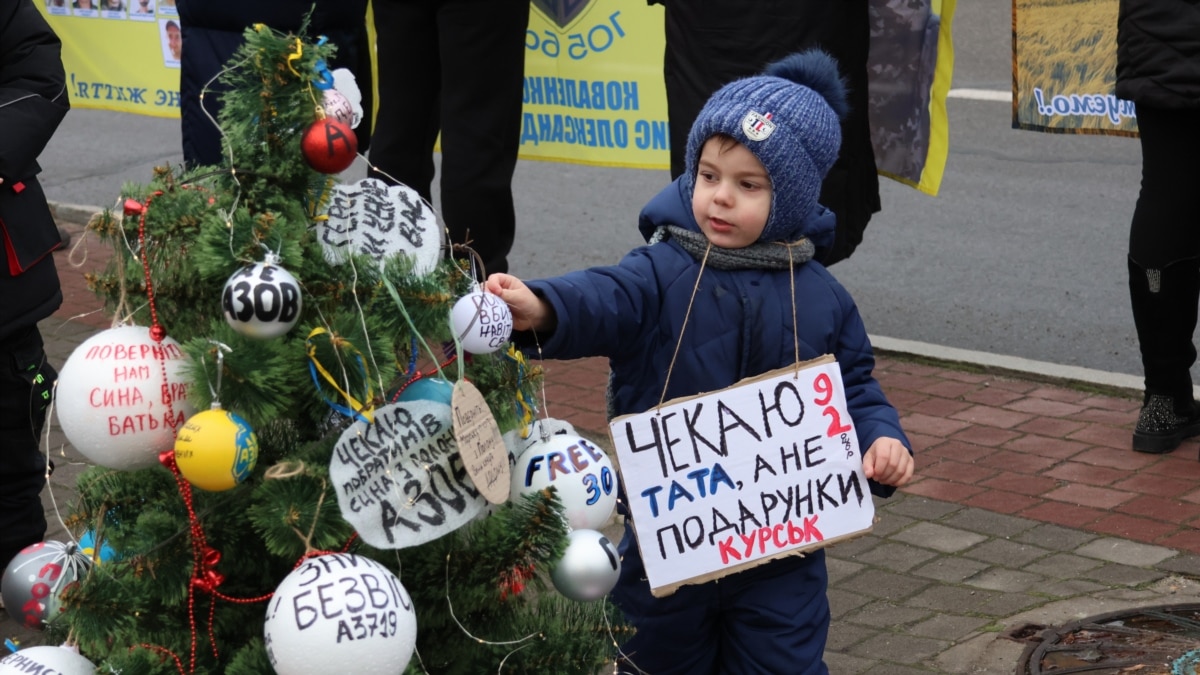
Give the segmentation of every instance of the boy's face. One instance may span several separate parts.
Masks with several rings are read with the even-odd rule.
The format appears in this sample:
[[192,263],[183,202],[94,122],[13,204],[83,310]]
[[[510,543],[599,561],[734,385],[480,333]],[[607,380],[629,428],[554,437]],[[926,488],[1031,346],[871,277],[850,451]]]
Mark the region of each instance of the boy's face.
[[728,138],[714,137],[707,140],[701,149],[692,201],[693,213],[703,233],[713,245],[731,249],[743,248],[756,242],[764,229],[769,216],[772,202],[772,186],[766,170],[756,156],[742,144]]

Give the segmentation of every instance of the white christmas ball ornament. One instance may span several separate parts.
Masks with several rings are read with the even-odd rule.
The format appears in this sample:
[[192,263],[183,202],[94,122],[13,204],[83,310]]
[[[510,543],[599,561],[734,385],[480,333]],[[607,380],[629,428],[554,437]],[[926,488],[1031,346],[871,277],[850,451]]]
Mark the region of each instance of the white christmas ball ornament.
[[410,597],[398,579],[384,566],[373,560],[352,554],[338,553],[318,556],[307,560],[285,577],[276,590],[268,606],[264,630],[268,655],[277,675],[339,675],[350,672],[362,675],[393,675],[404,671],[415,649],[416,637],[416,618]]
[[551,570],[551,579],[556,589],[565,597],[580,602],[588,602],[600,599],[609,593],[616,584],[620,575],[620,558],[615,546],[603,533],[589,529],[575,529],[569,535],[568,545],[561,560]]
[[534,443],[522,452],[511,472],[511,498],[534,493],[551,486],[555,487],[570,525],[573,529],[600,529],[608,523],[615,509],[617,495],[616,476],[611,460],[603,450],[580,436],[560,433]]
[[76,449],[95,464],[118,470],[133,470],[157,465],[160,452],[172,449],[176,431],[196,410],[186,401],[188,386],[181,373],[187,358],[179,343],[168,336],[158,343],[151,338],[149,328],[142,326],[124,326],[103,331],[86,340],[72,352],[60,372],[56,392],[56,411],[65,436]]
[[352,72],[346,68],[337,68],[332,71],[334,83],[333,89],[339,92],[352,108],[352,119],[348,124],[353,128],[357,128],[363,118],[362,97],[361,91]]
[[91,675],[95,672],[96,666],[72,648],[57,646],[32,646],[13,653],[0,660],[0,675],[27,675],[31,673],[40,673],[62,675]]
[[467,294],[457,301],[451,312],[451,323],[452,329],[466,351],[475,354],[488,354],[496,351],[509,341],[513,326],[512,313],[506,303],[494,294],[482,290],[478,290]]
[[346,96],[334,88],[324,89],[322,97],[322,107],[327,115],[352,128],[356,126],[355,113],[353,106]]
[[302,307],[300,287],[293,275],[271,259],[242,269],[232,275],[225,284],[222,296],[222,306],[225,319],[233,329],[244,336],[260,339],[269,339],[279,337],[289,332],[299,319]]

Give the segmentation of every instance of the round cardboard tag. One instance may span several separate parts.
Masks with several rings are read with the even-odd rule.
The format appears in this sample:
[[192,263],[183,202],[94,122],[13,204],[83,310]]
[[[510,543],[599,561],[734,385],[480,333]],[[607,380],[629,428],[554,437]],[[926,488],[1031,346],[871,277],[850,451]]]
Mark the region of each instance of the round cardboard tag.
[[461,379],[455,384],[452,397],[453,423],[454,435],[464,467],[475,486],[488,501],[494,504],[500,504],[508,500],[510,489],[510,468],[507,449],[494,418],[483,396],[473,384]]

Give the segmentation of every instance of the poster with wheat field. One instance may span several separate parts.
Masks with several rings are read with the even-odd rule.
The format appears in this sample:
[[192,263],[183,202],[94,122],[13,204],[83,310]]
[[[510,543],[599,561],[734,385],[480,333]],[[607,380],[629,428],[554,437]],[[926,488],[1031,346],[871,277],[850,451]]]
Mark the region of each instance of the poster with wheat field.
[[1118,99],[1115,95],[1118,0],[1013,0],[1013,128],[1060,133],[1106,134],[1130,136],[1138,134],[1133,102]]

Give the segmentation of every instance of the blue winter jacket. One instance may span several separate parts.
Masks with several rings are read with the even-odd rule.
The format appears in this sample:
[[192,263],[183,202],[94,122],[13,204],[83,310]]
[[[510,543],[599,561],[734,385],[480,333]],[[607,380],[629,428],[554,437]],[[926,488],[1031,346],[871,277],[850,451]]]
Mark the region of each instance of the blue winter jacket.
[[[743,379],[795,363],[791,290],[787,270],[722,270],[706,266],[685,327],[685,317],[701,265],[676,242],[670,240],[634,249],[618,265],[585,269],[554,278],[527,282],[530,287],[553,306],[558,322],[556,329],[543,339],[542,356],[556,360],[608,355],[612,374],[612,416],[639,413],[659,404],[669,366],[671,371],[665,400],[722,389]],[[854,301],[823,265],[813,260],[795,267],[796,321],[801,361],[832,353],[840,365],[848,405],[863,453],[879,437],[893,437],[911,447],[900,426],[898,415],[873,377],[874,354]],[[639,228],[647,240],[657,227],[668,224],[699,232],[688,197],[678,179],[653,198],[641,212]],[[832,241],[835,218],[821,206],[800,230],[820,248]],[[873,493],[888,497],[895,489],[872,482]],[[681,340],[673,368],[670,361]]]

